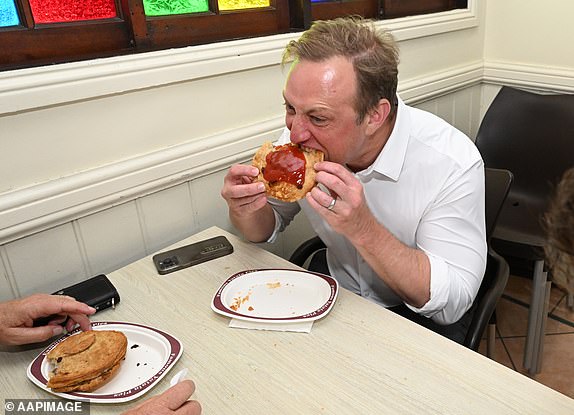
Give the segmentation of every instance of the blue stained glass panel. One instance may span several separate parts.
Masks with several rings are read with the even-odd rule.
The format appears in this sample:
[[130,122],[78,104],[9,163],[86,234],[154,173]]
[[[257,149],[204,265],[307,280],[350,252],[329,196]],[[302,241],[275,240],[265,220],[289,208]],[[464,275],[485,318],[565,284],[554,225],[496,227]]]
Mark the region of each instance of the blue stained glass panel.
[[0,0],[0,27],[15,26],[20,24],[20,22],[15,4],[15,0]]

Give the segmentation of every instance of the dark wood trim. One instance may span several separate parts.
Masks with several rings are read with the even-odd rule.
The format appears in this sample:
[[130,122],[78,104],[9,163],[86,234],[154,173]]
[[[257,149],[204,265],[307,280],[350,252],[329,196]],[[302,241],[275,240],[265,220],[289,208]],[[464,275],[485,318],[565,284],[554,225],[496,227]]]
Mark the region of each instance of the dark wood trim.
[[316,2],[309,0],[270,0],[270,7],[232,11],[219,11],[217,0],[209,0],[209,12],[172,16],[146,16],[142,0],[115,0],[118,18],[75,22],[44,24],[35,25],[28,0],[15,0],[22,21],[20,26],[0,28],[0,70],[12,69],[156,50],[244,38],[270,35],[309,28],[313,20],[328,19],[348,15],[360,15],[367,18],[380,18],[383,10],[386,18],[448,10],[467,6],[467,0],[340,0]]
[[310,27],[312,20],[312,8],[310,0],[289,0],[290,20],[290,27],[293,29],[298,29],[300,30],[307,29]]
[[456,9],[457,8],[467,8],[467,0],[386,0],[382,0],[382,15],[384,19],[402,17],[412,15],[416,15],[439,12]]
[[379,2],[376,0],[361,0],[343,1],[339,0],[337,1],[333,1],[313,3],[311,4],[313,20],[325,20],[332,19],[336,17],[351,15],[358,15],[367,18],[377,18],[379,15]]
[[21,14],[20,15],[22,25],[26,28],[34,28],[34,21],[32,11],[28,1],[22,1],[20,2],[16,1],[17,8]]
[[39,25],[32,29],[23,29],[0,32],[0,69],[8,69],[57,63],[107,56],[124,54],[133,51],[130,41],[130,35],[125,22],[117,19],[78,24],[48,25]]
[[147,30],[147,25],[145,12],[142,0],[121,0],[121,9],[130,30],[131,38],[131,45],[138,50],[150,50],[150,41]]
[[[215,14],[211,12],[197,15],[168,16],[164,17],[147,17],[147,30],[152,50],[201,44],[212,42],[268,35],[287,32],[289,28],[289,20],[288,13],[280,12],[274,7],[269,7],[264,9],[253,9],[229,12],[225,11],[220,14]],[[284,10],[287,0],[278,0]]]

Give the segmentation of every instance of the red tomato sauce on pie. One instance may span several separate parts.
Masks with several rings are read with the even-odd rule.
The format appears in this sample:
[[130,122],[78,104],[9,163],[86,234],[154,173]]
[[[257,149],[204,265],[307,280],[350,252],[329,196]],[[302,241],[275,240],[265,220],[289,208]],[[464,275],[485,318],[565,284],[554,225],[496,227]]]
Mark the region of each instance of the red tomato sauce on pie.
[[266,165],[262,176],[270,183],[278,181],[290,183],[302,189],[305,180],[305,170],[306,160],[304,155],[299,147],[288,145],[283,145],[276,148],[266,156]]

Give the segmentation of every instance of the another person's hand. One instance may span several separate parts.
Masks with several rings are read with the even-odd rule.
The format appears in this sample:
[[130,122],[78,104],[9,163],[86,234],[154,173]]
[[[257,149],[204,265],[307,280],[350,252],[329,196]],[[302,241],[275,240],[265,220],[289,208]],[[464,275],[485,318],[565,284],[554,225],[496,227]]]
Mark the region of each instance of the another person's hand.
[[226,201],[229,207],[230,214],[237,217],[248,216],[261,209],[267,204],[267,199],[264,185],[259,182],[253,182],[259,173],[256,167],[238,164],[231,167],[224,179],[224,184],[221,191],[221,195]]
[[[42,342],[62,333],[64,329],[61,325],[67,318],[66,329],[69,331],[78,324],[82,330],[91,330],[91,325],[88,316],[95,313],[96,309],[67,296],[43,294],[36,294],[25,298],[6,302],[0,304],[0,344],[17,345]],[[33,328],[34,320],[50,316],[50,321],[45,325]]]
[[195,384],[190,380],[186,380],[173,386],[160,395],[150,398],[139,405],[123,413],[122,415],[165,415],[169,414],[192,415],[200,415],[202,409],[200,403],[194,400],[188,400],[195,390]]

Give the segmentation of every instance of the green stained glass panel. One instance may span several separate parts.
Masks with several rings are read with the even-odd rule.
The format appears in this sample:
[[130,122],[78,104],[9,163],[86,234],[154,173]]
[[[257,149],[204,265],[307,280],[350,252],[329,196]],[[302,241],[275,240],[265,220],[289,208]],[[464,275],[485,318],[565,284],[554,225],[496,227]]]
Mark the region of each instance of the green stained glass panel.
[[270,7],[270,0],[218,0],[219,10],[236,10],[256,8]]
[[19,25],[20,23],[15,4],[15,0],[0,0],[0,27],[5,27]]
[[148,16],[156,16],[175,15],[191,13],[197,13],[209,11],[208,0],[145,0],[143,1],[145,13]]

